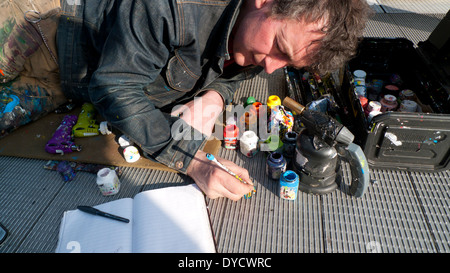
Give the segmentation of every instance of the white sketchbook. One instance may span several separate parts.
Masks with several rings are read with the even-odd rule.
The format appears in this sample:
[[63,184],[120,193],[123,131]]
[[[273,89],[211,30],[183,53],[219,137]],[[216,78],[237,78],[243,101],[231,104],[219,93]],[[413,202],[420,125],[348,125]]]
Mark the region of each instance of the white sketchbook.
[[138,194],[133,198],[125,198],[105,203],[94,207],[105,212],[129,219],[130,223],[126,223],[87,213],[77,210],[66,211],[62,219],[56,253],[68,253],[73,252],[86,253],[209,253],[216,252],[214,238],[204,196],[195,184],[185,186],[177,186],[145,191]]

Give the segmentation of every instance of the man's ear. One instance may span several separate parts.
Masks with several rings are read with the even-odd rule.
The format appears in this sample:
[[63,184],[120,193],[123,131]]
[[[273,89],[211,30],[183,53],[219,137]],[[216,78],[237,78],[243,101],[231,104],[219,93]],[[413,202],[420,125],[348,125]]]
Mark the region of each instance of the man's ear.
[[263,7],[265,7],[265,5],[271,5],[273,1],[274,0],[252,0],[255,1],[255,6],[258,10],[259,9]]

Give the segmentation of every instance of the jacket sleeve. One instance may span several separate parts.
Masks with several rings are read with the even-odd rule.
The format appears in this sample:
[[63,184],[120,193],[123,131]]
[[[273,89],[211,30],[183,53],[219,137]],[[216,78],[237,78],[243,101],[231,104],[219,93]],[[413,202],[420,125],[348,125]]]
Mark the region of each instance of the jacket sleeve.
[[[144,87],[149,83],[154,82],[169,58],[171,51],[169,37],[174,37],[173,29],[163,20],[148,20],[152,17],[139,1],[133,1],[131,5],[127,0],[120,8],[114,24],[106,40],[99,63],[99,67],[93,75],[89,88],[89,95],[92,102],[103,117],[113,126],[125,134],[143,150],[148,156],[165,165],[184,173],[191,160],[197,151],[206,141],[206,137],[180,119],[161,112],[145,94]],[[170,13],[163,17],[170,21]]]
[[233,101],[234,93],[239,88],[241,83],[245,80],[250,79],[263,71],[263,68],[258,66],[241,67],[236,64],[232,64],[231,66],[227,68],[221,76],[215,80],[210,84],[201,90],[203,91],[208,90],[214,90],[218,92],[222,97],[225,105],[231,104]]

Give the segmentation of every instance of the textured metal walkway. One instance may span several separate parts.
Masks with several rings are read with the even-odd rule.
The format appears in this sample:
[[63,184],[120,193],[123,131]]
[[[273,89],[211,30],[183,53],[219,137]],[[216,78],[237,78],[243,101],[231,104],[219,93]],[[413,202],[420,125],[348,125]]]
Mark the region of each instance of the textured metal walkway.
[[[265,156],[261,151],[256,157],[249,159],[240,153],[222,149],[219,155],[249,169],[258,193],[252,199],[235,202],[225,199],[208,200],[212,224],[218,246],[218,251],[224,253],[273,253],[277,252],[354,253],[376,252],[397,253],[433,253],[450,252],[450,218],[448,213],[450,208],[450,171],[428,173],[371,169],[370,176],[373,181],[362,198],[354,198],[347,194],[350,174],[348,165],[344,164],[344,182],[339,190],[323,196],[301,193],[296,201],[286,201],[278,198],[277,183],[264,174]],[[140,191],[162,187],[192,183],[191,179],[175,173],[133,168],[124,168],[120,179],[122,187],[118,195],[111,197],[104,197],[97,193],[94,174],[78,172],[75,182],[65,183],[57,172],[45,170],[43,166],[46,162],[41,160],[7,157],[0,157],[0,222],[9,229],[10,235],[0,248],[0,253],[43,252],[54,252],[57,241],[60,221],[64,211],[74,209],[78,204],[95,205],[125,197],[132,197]],[[367,0],[376,12],[366,29],[365,37],[405,37],[416,43],[425,40],[450,8],[450,0]],[[250,95],[263,102],[270,94],[284,96],[284,78],[282,72],[271,75],[264,75],[244,83],[236,95],[235,100],[238,104]]]

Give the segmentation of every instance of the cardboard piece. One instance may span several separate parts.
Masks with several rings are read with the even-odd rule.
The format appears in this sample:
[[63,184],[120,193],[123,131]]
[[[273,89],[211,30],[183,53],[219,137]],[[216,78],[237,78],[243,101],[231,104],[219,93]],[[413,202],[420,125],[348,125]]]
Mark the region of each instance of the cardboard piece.
[[[119,145],[116,140],[119,136],[114,134],[79,138],[75,138],[75,143],[82,146],[81,152],[74,152],[62,155],[60,154],[51,154],[45,151],[45,145],[51,138],[65,115],[72,114],[79,115],[80,109],[78,108],[68,113],[62,114],[57,114],[51,113],[38,120],[25,125],[19,128],[0,140],[0,156],[8,156],[30,158],[47,160],[70,161],[95,164],[109,165],[121,167],[126,167],[147,168],[175,172],[177,171],[162,164],[153,161],[143,156],[142,152],[139,160],[132,163],[128,163],[123,156],[122,149]],[[221,141],[217,139],[212,139],[207,142],[203,150],[208,153],[217,154],[221,145]]]

